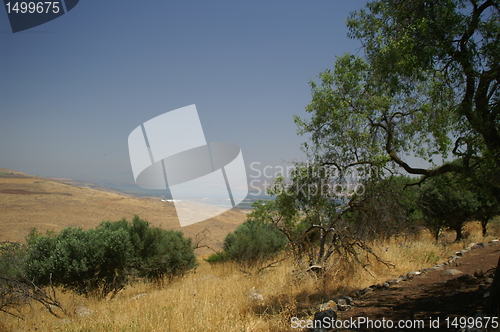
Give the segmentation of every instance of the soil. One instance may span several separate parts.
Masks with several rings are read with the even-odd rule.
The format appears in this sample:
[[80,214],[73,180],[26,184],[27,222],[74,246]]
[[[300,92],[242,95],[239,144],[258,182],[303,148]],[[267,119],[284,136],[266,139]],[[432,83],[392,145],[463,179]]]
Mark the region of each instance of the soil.
[[[383,286],[356,298],[353,306],[350,310],[338,312],[337,320],[347,320],[363,317],[373,321],[391,320],[396,324],[401,320],[424,320],[425,327],[407,329],[398,327],[388,328],[390,323],[383,325],[378,328],[367,328],[343,329],[338,331],[443,331],[460,331],[460,317],[472,317],[484,309],[485,297],[495,269],[499,261],[500,245],[487,245],[487,247],[475,249],[468,252],[448,265],[444,265],[440,269],[427,272],[408,280],[402,281],[387,288]],[[463,272],[455,275],[445,275],[448,269],[455,269]],[[430,318],[433,322],[433,327],[430,326]],[[459,323],[453,326],[452,322]]]

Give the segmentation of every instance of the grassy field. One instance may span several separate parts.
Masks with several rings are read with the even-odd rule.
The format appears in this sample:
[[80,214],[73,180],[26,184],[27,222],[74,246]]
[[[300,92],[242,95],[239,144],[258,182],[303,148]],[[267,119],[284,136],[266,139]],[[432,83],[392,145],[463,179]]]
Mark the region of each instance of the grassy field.
[[[325,278],[319,278],[314,274],[305,273],[289,259],[284,261],[274,268],[268,268],[257,274],[258,266],[248,270],[251,274],[241,272],[240,266],[230,263],[211,265],[202,261],[196,272],[162,286],[143,283],[137,283],[124,289],[113,299],[97,300],[58,290],[58,299],[70,314],[59,319],[51,315],[47,310],[36,303],[22,309],[25,321],[1,313],[0,331],[112,331],[118,332],[183,331],[292,331],[290,320],[291,316],[310,317],[319,304],[357,290],[442,261],[458,250],[465,248],[469,243],[487,241],[497,237],[500,231],[500,223],[498,219],[490,227],[490,236],[482,238],[479,223],[471,223],[466,227],[467,239],[459,243],[453,243],[454,233],[447,234],[437,245],[428,233],[423,233],[417,238],[396,238],[384,243],[375,244],[375,250],[382,258],[396,264],[394,269],[371,260],[367,272],[358,266],[354,266],[344,263],[333,266]],[[254,291],[262,295],[263,300],[252,300],[249,295]],[[93,310],[87,315],[76,315],[83,307]]]
[[[225,212],[208,220],[184,227],[180,227],[173,203],[162,202],[158,199],[140,198],[71,185],[63,182],[31,176],[21,173],[12,171],[14,176],[0,177],[0,241],[22,241],[32,228],[36,228],[43,233],[54,230],[59,231],[67,227],[80,227],[84,229],[94,228],[104,220],[115,221],[125,218],[131,220],[135,214],[150,222],[152,226],[182,231],[187,237],[195,238],[200,233],[207,229],[202,244],[217,250],[221,250],[221,241],[228,233],[233,231],[246,220],[245,211],[234,209]],[[212,253],[211,249],[203,248],[197,249],[197,254],[203,255]],[[6,173],[10,170],[0,168],[0,173]]]

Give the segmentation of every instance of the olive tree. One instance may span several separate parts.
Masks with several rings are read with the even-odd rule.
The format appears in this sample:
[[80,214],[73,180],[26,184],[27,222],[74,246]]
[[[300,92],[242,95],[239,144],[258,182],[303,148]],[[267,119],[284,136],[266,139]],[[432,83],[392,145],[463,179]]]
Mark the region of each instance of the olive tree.
[[[332,70],[325,70],[319,74],[320,82],[311,81],[313,97],[306,110],[313,116],[309,119],[296,118],[300,133],[311,133],[312,144],[306,146],[313,155],[318,156],[324,164],[332,163],[343,169],[366,163],[386,167],[393,167],[408,173],[422,176],[422,180],[451,171],[465,173],[480,167],[496,185],[491,188],[495,197],[500,199],[500,103],[500,60],[500,13],[498,0],[449,0],[437,1],[415,0],[380,0],[368,3],[367,8],[354,13],[347,19],[351,37],[359,39],[363,45],[364,55],[358,56],[347,54],[338,57]],[[460,156],[461,164],[451,163],[435,164],[429,168],[414,167],[404,159],[407,153],[434,163],[437,157]]]

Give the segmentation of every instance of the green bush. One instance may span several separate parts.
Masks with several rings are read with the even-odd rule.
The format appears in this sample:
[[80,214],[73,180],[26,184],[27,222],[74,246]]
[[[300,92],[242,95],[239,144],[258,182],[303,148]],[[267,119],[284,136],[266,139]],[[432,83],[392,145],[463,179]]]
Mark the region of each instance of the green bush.
[[124,229],[129,235],[133,250],[133,260],[132,265],[139,276],[158,281],[166,277],[181,275],[197,266],[196,256],[194,250],[192,242],[190,238],[184,238],[182,232],[149,227],[149,223],[135,216],[131,224],[124,219],[117,222],[103,222],[100,227],[111,229]]
[[421,196],[422,211],[425,219],[426,225],[433,234],[437,241],[441,230],[445,228],[450,228],[456,231],[456,241],[463,239],[462,229],[464,224],[472,219],[477,215],[477,211],[481,205],[477,194],[471,190],[471,185],[457,175],[451,173],[447,173],[432,178],[423,185]]
[[22,271],[22,262],[24,258],[25,254],[25,249],[21,244],[12,242],[0,242],[0,278],[18,279]]
[[210,255],[208,258],[204,259],[206,262],[211,263],[220,263],[226,261],[230,260],[229,259],[226,253],[227,252],[222,251],[221,252],[215,253]]
[[133,252],[128,233],[124,229],[112,230],[101,227],[96,229],[85,231],[79,228],[66,228],[59,234],[52,236],[38,236],[29,247],[26,267],[28,276],[33,279],[36,284],[41,286],[50,284],[61,285],[69,289],[75,290],[79,293],[93,293],[100,291],[103,296],[111,291],[117,291],[125,286],[129,276],[130,262],[133,256]]
[[283,249],[288,241],[285,235],[281,232],[272,224],[264,223],[254,219],[248,219],[233,232],[228,234],[225,238],[223,248],[224,254],[228,259],[240,262],[252,263],[260,259],[271,257]]
[[28,253],[26,261],[26,273],[37,284],[42,286],[50,284],[59,285],[83,294],[93,294],[104,296],[110,292],[115,292],[124,287],[132,276],[139,276],[154,280],[158,280],[165,277],[180,275],[196,267],[196,257],[190,239],[184,238],[181,232],[170,231],[149,227],[149,223],[135,216],[131,224],[124,219],[114,222],[104,222],[95,229],[84,231],[79,228],[66,228],[58,234],[39,235],[33,236],[28,240]]

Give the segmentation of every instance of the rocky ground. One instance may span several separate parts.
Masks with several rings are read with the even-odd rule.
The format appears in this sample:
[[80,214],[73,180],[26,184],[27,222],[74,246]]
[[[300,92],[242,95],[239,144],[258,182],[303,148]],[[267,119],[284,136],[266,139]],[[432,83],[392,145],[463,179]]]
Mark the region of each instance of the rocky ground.
[[[484,308],[485,300],[489,295],[489,286],[493,282],[494,272],[500,257],[500,246],[497,239],[488,243],[474,244],[451,257],[448,261],[429,268],[425,268],[419,271],[411,271],[406,275],[379,285],[374,285],[342,299],[338,299],[335,303],[325,304],[322,311],[316,313],[316,318],[328,316],[337,316],[337,321],[348,321],[352,325],[344,324],[347,328],[335,329],[340,331],[483,331],[479,329],[465,329],[470,326],[479,327],[479,322],[486,323],[489,318],[481,317]],[[323,331],[320,329],[309,329],[309,331]],[[359,323],[353,326],[352,321]]]

